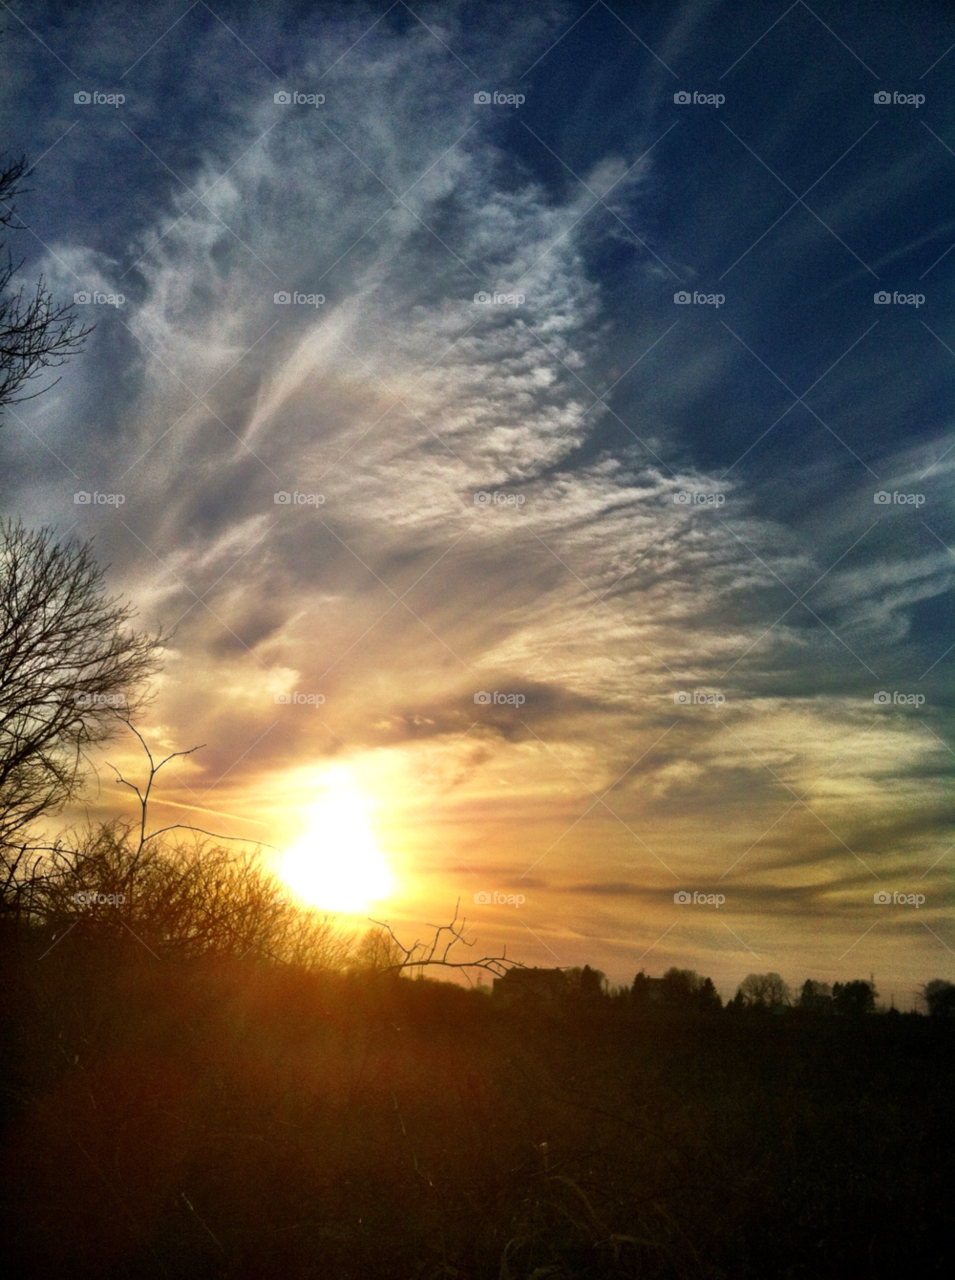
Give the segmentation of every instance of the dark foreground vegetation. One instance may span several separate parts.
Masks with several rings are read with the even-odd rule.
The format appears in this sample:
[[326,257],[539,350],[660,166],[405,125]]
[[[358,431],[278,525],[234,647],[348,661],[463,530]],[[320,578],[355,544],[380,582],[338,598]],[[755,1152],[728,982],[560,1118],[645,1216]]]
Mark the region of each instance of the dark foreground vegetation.
[[669,1277],[748,1278],[950,1274],[955,1176],[955,1018],[908,1015],[822,1017],[808,1012],[658,1007],[629,997],[572,1000],[550,1008],[503,1004],[483,991],[374,971],[345,971],[176,947],[153,954],[125,928],[98,926],[91,912],[51,946],[51,931],[7,921],[3,934],[2,1199],[7,1274],[22,1277],[278,1277],[391,1278]]

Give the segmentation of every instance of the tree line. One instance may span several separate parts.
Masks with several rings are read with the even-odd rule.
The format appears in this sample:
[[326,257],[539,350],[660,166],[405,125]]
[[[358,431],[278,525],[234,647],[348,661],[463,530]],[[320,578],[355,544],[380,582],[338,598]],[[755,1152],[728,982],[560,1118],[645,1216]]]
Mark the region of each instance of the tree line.
[[[803,1013],[856,1017],[876,1013],[878,993],[873,980],[858,979],[830,984],[806,978],[797,995],[777,972],[751,973],[744,978],[725,1007],[727,1011],[779,1012],[797,1010]],[[613,992],[610,997],[639,1009],[646,1009],[655,1005],[672,1009],[692,1009],[712,1013],[724,1008],[723,1001],[710,978],[699,975],[696,971],[672,967],[659,979],[650,978],[641,970],[635,977],[631,988]],[[921,987],[919,994],[929,1014],[935,1016],[955,1016],[955,983],[942,979],[933,979]]]

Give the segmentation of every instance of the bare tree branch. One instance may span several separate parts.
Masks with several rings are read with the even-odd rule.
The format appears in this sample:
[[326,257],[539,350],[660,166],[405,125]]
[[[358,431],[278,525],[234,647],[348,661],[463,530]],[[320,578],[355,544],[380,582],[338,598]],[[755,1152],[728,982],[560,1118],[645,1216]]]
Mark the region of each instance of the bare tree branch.
[[427,925],[436,931],[430,942],[415,941],[409,948],[401,943],[390,924],[370,918],[384,933],[386,948],[395,958],[390,962],[374,969],[377,974],[398,973],[408,970],[421,970],[426,967],[438,967],[464,971],[470,982],[469,969],[481,969],[501,978],[510,968],[525,967],[519,962],[506,959],[506,948],[500,957],[485,957],[475,960],[461,961],[449,959],[450,954],[458,944],[471,947],[475,944],[465,940],[465,918],[458,919],[460,904],[459,898],[451,922],[446,925]]
[[[57,305],[41,277],[28,293],[22,287],[11,289],[11,282],[23,265],[23,260],[15,262],[7,248],[4,261],[0,256],[0,407],[31,399],[49,389],[57,380],[27,396],[19,394],[25,385],[48,368],[60,366],[72,356],[80,352],[93,326],[80,324],[71,304]],[[0,166],[0,225],[12,230],[24,229],[12,201],[26,190],[21,183],[33,173],[24,157]]]

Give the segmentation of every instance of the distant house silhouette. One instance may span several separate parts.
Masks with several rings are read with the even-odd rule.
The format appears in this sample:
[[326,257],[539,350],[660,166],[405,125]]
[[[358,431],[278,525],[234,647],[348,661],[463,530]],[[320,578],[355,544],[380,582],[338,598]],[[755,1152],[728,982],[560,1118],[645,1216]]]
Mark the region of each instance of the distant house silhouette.
[[632,995],[635,1003],[639,1006],[650,1004],[660,1004],[665,1001],[666,991],[666,984],[663,978],[648,977],[642,970],[635,978],[632,988]]
[[532,1003],[536,1005],[554,1004],[566,999],[569,993],[567,977],[564,971],[559,969],[512,968],[505,975],[494,979],[492,997],[505,1006],[517,1003]]

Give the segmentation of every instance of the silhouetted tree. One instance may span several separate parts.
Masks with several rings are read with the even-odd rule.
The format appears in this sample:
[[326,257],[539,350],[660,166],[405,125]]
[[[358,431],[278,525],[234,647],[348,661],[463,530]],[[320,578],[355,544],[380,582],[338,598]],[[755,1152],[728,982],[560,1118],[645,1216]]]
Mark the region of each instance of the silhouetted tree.
[[672,966],[663,976],[661,989],[663,1004],[676,1008],[706,1010],[721,1007],[721,999],[716,991],[711,979],[703,977],[694,970],[682,970]]
[[955,983],[940,979],[936,979],[927,983],[923,988],[921,994],[931,1016],[955,1017]]
[[569,970],[567,974],[571,992],[578,999],[586,1003],[594,1003],[600,1000],[603,995],[604,973],[586,965],[582,968],[574,968]]
[[830,988],[827,984],[809,979],[807,979],[801,989],[798,1006],[802,1010],[813,1013],[832,1012],[832,997]]
[[[33,397],[19,394],[24,385],[48,367],[56,367],[81,350],[93,326],[81,326],[71,305],[56,305],[41,277],[29,294],[23,288],[11,289],[11,282],[24,263],[15,261],[5,245],[0,251],[0,257],[5,252],[5,261],[0,260],[0,408]],[[3,163],[0,169],[0,226],[13,230],[22,229],[12,201],[26,190],[21,184],[32,172],[24,158]]]
[[834,983],[832,991],[833,1009],[835,1013],[845,1016],[857,1017],[874,1012],[876,992],[873,984],[863,980],[854,980],[846,983]]
[[696,994],[697,1007],[704,1011],[721,1009],[722,1005],[722,1000],[711,979],[706,976]]
[[0,523],[0,851],[9,859],[22,853],[21,833],[40,816],[55,811],[74,795],[80,781],[85,749],[108,739],[121,724],[117,709],[126,717],[144,703],[142,685],[158,669],[160,652],[167,638],[131,629],[132,607],[104,594],[104,571],[94,562],[90,543],[58,543],[49,529],[29,533],[19,520]]
[[749,974],[739,986],[738,993],[746,1007],[767,1009],[785,1007],[791,1003],[791,994],[788,986],[778,973],[771,972],[766,974]]

